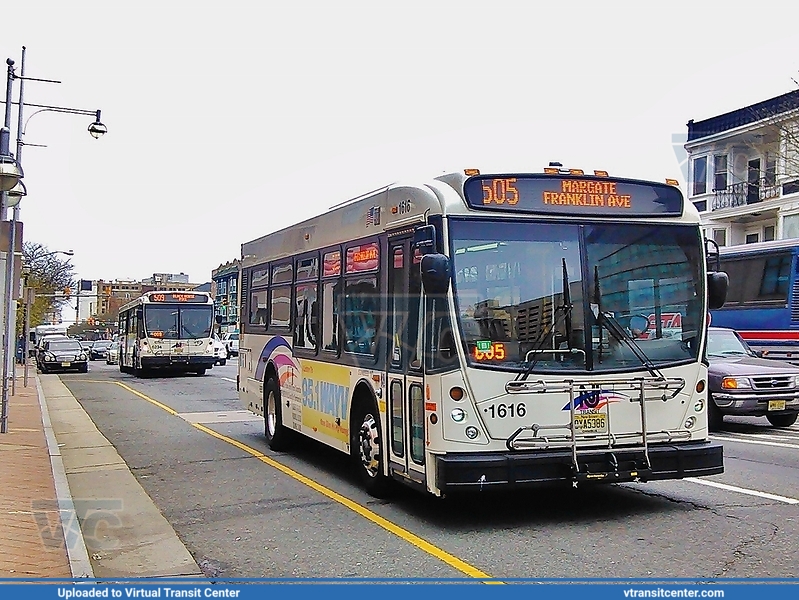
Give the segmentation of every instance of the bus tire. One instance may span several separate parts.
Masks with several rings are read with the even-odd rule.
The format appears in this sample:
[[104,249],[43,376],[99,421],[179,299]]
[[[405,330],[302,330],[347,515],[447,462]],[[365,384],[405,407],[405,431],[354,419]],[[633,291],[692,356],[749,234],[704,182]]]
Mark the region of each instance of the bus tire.
[[721,430],[723,426],[723,414],[716,404],[712,396],[709,393],[708,398],[708,430],[712,432]]
[[290,439],[291,431],[284,426],[282,416],[282,404],[279,386],[274,378],[270,377],[267,381],[264,387],[264,411],[265,435],[270,448],[275,451],[282,451],[287,449],[290,445]]
[[382,432],[379,415],[376,404],[373,399],[361,397],[354,400],[350,423],[350,443],[352,457],[361,482],[368,493],[374,497],[381,498],[387,496],[390,490],[391,479],[383,473]]
[[766,415],[767,419],[772,426],[779,428],[787,428],[793,425],[797,420],[797,413],[791,413],[785,414]]

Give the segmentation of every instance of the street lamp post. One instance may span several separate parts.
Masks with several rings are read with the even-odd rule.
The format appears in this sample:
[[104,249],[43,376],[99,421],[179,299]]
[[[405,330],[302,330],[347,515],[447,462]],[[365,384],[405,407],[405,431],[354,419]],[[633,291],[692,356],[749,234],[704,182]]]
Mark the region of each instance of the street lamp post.
[[[24,95],[24,80],[30,80],[51,83],[61,83],[58,81],[25,77],[25,55],[26,49],[23,45],[20,75],[16,74],[13,60],[9,58],[6,62],[8,66],[5,106],[5,125],[0,131],[0,198],[0,219],[5,220],[10,197],[5,193],[15,188],[23,173],[21,165],[21,157],[23,142],[27,121],[23,121]],[[5,316],[4,324],[2,382],[2,397],[0,397],[0,433],[7,432],[8,408],[8,375],[9,367],[13,367],[13,346],[10,339],[13,299],[12,295],[13,263],[16,223],[19,219],[19,207],[17,201],[10,224],[10,251],[7,256],[6,269],[7,278],[4,291],[3,308]],[[73,108],[32,104],[31,106],[41,109],[31,114],[28,119],[41,112],[58,112],[62,113],[94,116],[96,120],[87,127],[89,132],[96,140],[107,132],[106,126],[102,123],[100,110],[91,111]],[[16,160],[9,153],[10,122],[12,99],[12,84],[15,79],[20,80],[16,153]]]

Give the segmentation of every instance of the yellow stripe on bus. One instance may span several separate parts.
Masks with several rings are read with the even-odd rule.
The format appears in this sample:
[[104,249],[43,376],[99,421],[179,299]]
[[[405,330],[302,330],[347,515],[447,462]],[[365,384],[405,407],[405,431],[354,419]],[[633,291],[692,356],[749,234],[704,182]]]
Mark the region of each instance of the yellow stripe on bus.
[[[491,576],[407,530],[386,519],[354,501],[324,486],[263,454],[262,452],[234,439],[219,433],[199,423],[189,423],[194,427],[218,439],[234,446],[290,477],[349,509],[420,549],[444,562],[459,571],[470,577],[490,580]],[[179,413],[170,407],[147,396],[120,382],[114,382],[119,386],[173,415],[177,416]],[[484,582],[491,584],[498,584],[503,582],[493,580]]]

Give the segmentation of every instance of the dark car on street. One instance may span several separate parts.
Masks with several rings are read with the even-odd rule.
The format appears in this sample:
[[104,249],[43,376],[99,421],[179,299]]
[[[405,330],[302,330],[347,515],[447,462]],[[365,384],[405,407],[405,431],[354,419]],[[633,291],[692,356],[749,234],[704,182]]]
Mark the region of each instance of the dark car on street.
[[724,328],[710,327],[708,331],[707,354],[709,362],[709,392],[708,423],[711,431],[721,429],[724,415],[765,417],[775,427],[785,428],[795,424],[799,411],[799,367],[779,360],[762,358],[753,351],[735,330]]
[[89,351],[89,360],[106,359],[107,351],[112,342],[111,340],[96,340],[92,345]]
[[78,340],[66,338],[65,339],[45,340],[42,345],[37,354],[37,366],[42,373],[48,373],[60,371],[76,370],[80,372],[88,372],[87,354]]

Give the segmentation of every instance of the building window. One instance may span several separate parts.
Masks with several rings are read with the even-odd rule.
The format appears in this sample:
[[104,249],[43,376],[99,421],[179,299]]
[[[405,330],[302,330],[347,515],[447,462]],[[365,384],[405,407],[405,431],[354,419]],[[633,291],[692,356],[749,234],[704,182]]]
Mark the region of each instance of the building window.
[[723,190],[727,188],[727,155],[714,155],[714,185],[713,190]]
[[764,182],[766,186],[776,186],[776,156],[772,153],[767,153],[765,157],[765,161]]
[[706,193],[707,179],[707,156],[697,158],[693,160],[693,195],[698,195]]
[[775,239],[775,226],[771,225],[773,226],[768,226],[764,227],[763,234],[763,241],[771,241]]
[[792,238],[799,237],[799,215],[788,215],[783,218],[782,229],[782,238]]
[[748,244],[753,243],[757,243],[759,240],[759,233],[747,233],[745,237],[745,243]]
[[713,229],[713,240],[720,246],[726,246],[727,233],[726,229]]

